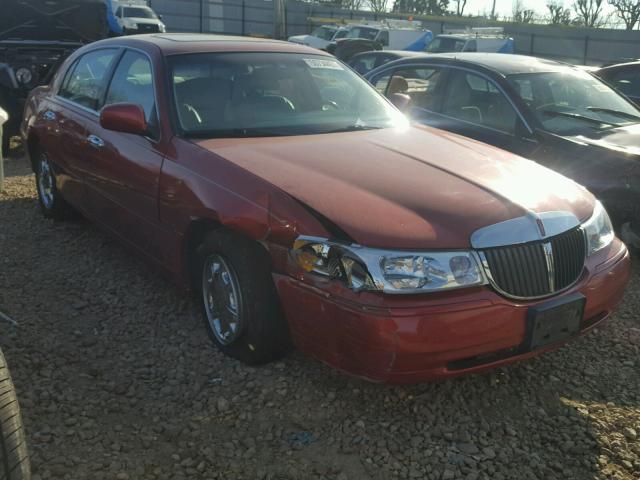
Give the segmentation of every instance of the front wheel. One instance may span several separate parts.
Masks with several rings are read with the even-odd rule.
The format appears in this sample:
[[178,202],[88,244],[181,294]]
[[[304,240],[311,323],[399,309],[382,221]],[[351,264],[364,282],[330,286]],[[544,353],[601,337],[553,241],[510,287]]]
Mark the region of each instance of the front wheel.
[[251,365],[262,364],[280,358],[288,353],[291,348],[288,327],[281,310],[278,296],[271,275],[271,264],[269,255],[261,246],[248,239],[224,230],[218,230],[208,234],[198,249],[198,262],[199,278],[195,279],[200,293],[199,298],[203,315],[208,332],[215,345],[225,354]]
[[29,480],[31,476],[26,441],[18,402],[13,383],[3,354],[0,349],[0,478],[8,480]]

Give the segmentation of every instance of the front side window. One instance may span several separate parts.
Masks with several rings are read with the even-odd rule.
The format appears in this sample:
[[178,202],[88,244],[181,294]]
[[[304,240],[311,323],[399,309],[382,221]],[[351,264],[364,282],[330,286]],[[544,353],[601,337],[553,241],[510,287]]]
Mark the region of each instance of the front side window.
[[148,58],[144,54],[133,51],[127,51],[123,56],[115,70],[106,96],[105,105],[116,103],[131,103],[140,105],[144,110],[147,122],[152,129],[157,125],[157,117],[151,64]]
[[63,86],[60,91],[59,95],[83,106],[96,111],[100,108],[102,99],[105,91],[107,79],[107,75],[116,56],[117,49],[103,49],[90,52],[81,57],[73,66],[73,70],[65,80]]
[[621,92],[626,95],[634,97],[640,96],[640,68],[637,67],[633,68],[625,68],[618,71],[608,80]]
[[447,82],[448,86],[442,109],[444,115],[483,127],[489,128],[510,134],[515,134],[517,123],[517,114],[513,106],[505,96],[496,86],[493,82],[482,76],[464,70],[452,69]]
[[177,55],[170,59],[170,82],[172,86],[178,123],[185,136],[219,137],[298,135],[393,127],[405,121],[403,116],[392,107],[365,81],[354,72],[333,58],[309,54],[265,53],[217,53]]
[[412,116],[420,116],[422,111],[434,111],[437,107],[438,96],[436,94],[443,69],[436,67],[428,67],[398,69],[394,71],[389,82],[386,94],[388,97],[395,93],[405,94],[409,96],[411,100],[408,113]]
[[568,68],[566,70],[555,72],[512,74],[506,78],[545,130],[562,135],[584,134],[617,126],[627,125],[640,122],[640,110],[600,80],[585,72]]

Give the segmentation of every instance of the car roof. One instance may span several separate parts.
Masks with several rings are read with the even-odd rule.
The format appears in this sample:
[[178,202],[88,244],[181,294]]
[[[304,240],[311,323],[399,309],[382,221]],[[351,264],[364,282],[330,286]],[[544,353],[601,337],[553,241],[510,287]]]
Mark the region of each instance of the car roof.
[[328,53],[309,47],[289,42],[251,37],[240,36],[186,33],[155,33],[111,38],[92,43],[91,46],[127,46],[138,47],[151,45],[157,47],[165,56],[186,53],[219,52],[268,52],[297,53],[330,56]]
[[577,68],[572,65],[551,60],[521,55],[498,53],[461,52],[457,53],[449,53],[427,54],[424,56],[424,60],[435,59],[443,59],[444,63],[463,62],[469,64],[477,65],[502,75],[506,75],[522,73],[558,72]]
[[628,61],[630,62],[625,62],[608,65],[602,67],[596,70],[600,71],[615,70],[620,68],[629,67],[640,67],[640,61]]

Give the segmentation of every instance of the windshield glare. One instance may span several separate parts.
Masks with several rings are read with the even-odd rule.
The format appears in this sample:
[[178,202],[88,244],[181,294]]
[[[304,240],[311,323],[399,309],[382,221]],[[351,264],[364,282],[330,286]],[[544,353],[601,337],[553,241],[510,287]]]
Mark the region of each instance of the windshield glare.
[[310,34],[313,36],[320,38],[324,40],[330,41],[335,33],[335,31],[337,30],[326,27],[318,27]]
[[457,52],[461,52],[467,40],[451,38],[443,37],[437,37],[426,47],[426,51],[430,53],[440,53]]
[[545,130],[561,135],[580,134],[595,129],[609,128],[613,126],[637,123],[640,112],[637,108],[601,81],[585,72],[569,69],[561,72],[529,73],[508,75],[507,79],[540,122]]
[[138,18],[155,19],[157,18],[153,11],[150,9],[139,7],[124,7],[123,12],[123,17],[134,18]]
[[170,59],[170,77],[180,129],[186,136],[213,137],[270,136],[316,134],[339,131],[400,126],[407,120],[367,83],[351,70],[333,58],[319,55],[280,53],[208,53],[178,55]]

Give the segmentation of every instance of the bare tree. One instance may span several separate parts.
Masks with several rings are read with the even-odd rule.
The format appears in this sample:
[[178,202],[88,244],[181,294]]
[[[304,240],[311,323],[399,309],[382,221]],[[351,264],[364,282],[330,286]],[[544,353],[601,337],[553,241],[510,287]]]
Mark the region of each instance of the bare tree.
[[383,13],[387,11],[388,5],[388,0],[367,0],[367,3],[372,11],[375,13]]
[[513,0],[512,7],[512,13],[513,21],[523,23],[532,23],[535,18],[535,11],[533,10],[524,8],[522,0]]
[[464,14],[464,10],[466,6],[467,2],[467,0],[454,0],[454,1],[456,8],[455,14],[458,16],[463,16]]
[[615,9],[615,13],[624,23],[627,30],[633,30],[635,26],[640,20],[640,0],[608,0],[609,4]]
[[599,27],[603,25],[606,19],[602,18],[604,0],[575,0],[573,4],[573,8],[576,13],[577,14],[582,25],[590,28]]
[[548,0],[546,6],[549,12],[548,20],[549,24],[556,25],[567,25],[571,24],[571,11],[564,7],[564,0]]

